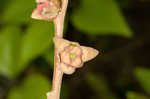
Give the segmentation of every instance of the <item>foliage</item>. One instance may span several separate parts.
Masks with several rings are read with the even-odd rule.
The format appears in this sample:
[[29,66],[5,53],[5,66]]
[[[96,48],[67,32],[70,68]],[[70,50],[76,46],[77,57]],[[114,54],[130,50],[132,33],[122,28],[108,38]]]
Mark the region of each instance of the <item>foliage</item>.
[[11,93],[10,91],[8,99],[46,99],[46,95],[45,95],[49,90],[50,87],[49,86],[50,84],[48,80],[43,76],[38,74],[33,74],[35,75],[30,75],[24,79],[23,83],[19,86],[18,86],[15,88],[11,89]]
[[81,0],[80,7],[79,9],[75,9],[75,10],[71,18],[72,21],[75,26],[82,31],[84,31],[86,33],[93,35],[97,35],[101,34],[106,35],[118,35],[127,37],[131,37],[132,35],[131,31],[127,25],[127,23],[125,21],[115,0],[92,0],[92,3],[91,0]]
[[[9,26],[5,28],[2,30],[1,35],[2,35],[1,38],[3,37],[3,39],[1,39],[1,52],[3,56],[1,60],[0,71],[1,71],[0,73],[4,73],[6,76],[10,77],[14,77],[18,75],[18,73],[22,72],[28,65],[28,63],[35,59],[38,56],[44,53],[47,48],[48,50],[49,46],[53,46],[52,45],[53,27],[52,24],[47,23],[49,22],[44,22],[32,21],[30,24],[29,28],[23,33],[23,31],[19,30],[21,28],[17,27]],[[51,27],[52,27],[52,29],[48,28]],[[43,27],[42,29],[40,28]],[[14,67],[15,65],[15,69]],[[6,43],[3,43],[4,42]]]
[[145,90],[145,92],[146,90],[148,94],[149,93],[150,95],[150,78],[149,80],[150,74],[150,70],[145,68],[137,68],[135,71],[135,75]]
[[32,11],[35,6],[35,1],[33,0],[9,0],[11,1],[6,1],[8,2],[5,7],[3,12],[4,12],[3,16],[3,20],[5,23],[12,24],[22,24],[27,23],[29,22]]
[[[98,97],[104,99],[111,99],[109,98],[113,99],[117,99],[118,98],[114,96],[110,91],[108,87],[108,85],[106,81],[103,77],[98,77],[94,74],[90,73],[87,73],[86,78],[87,76],[87,81],[90,86],[95,92],[96,94],[97,92]],[[102,93],[104,95],[101,95]],[[99,94],[100,92],[101,94]],[[101,85],[103,86],[100,86]]]
[[137,93],[133,92],[128,92],[127,95],[127,99],[148,99],[148,97],[147,97],[142,94]]

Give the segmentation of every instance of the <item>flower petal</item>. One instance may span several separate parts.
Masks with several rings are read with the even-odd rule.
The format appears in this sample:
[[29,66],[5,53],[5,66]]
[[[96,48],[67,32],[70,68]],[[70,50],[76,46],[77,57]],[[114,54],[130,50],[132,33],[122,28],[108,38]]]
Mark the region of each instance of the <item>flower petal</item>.
[[81,46],[81,48],[83,53],[82,60],[85,62],[90,60],[96,57],[99,53],[99,51],[93,48],[89,47]]
[[63,49],[71,44],[75,44],[78,45],[80,44],[76,42],[72,42],[61,38],[56,37],[55,36],[53,40],[54,42],[56,47],[59,52],[65,50]]
[[75,68],[71,66],[67,65],[63,63],[60,63],[60,68],[63,73],[64,71],[64,73],[69,75],[74,73],[75,72]]
[[42,20],[42,17],[39,13],[37,9],[35,9],[32,14],[31,17],[34,19]]
[[60,11],[59,1],[57,0],[36,0],[37,4],[37,8],[33,11],[32,16],[32,18],[40,20],[46,20],[47,21],[52,20],[56,18]]

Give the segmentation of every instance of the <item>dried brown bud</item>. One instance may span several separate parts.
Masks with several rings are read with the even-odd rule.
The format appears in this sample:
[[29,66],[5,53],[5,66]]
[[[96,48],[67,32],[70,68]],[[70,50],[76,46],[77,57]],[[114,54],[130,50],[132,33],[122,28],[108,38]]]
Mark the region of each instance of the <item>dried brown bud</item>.
[[83,66],[84,62],[88,61],[92,59],[97,56],[99,52],[97,50],[90,47],[80,46],[79,43],[75,42],[72,42],[64,39],[58,38],[55,37],[54,40],[55,45],[59,53],[60,63],[60,67],[63,72],[67,74],[71,74],[75,72],[75,68],[79,68]]
[[58,0],[38,0],[36,1],[37,3],[37,8],[33,11],[32,16],[32,18],[42,20],[53,20],[55,17],[56,19],[56,17],[59,13],[60,9],[59,2]]

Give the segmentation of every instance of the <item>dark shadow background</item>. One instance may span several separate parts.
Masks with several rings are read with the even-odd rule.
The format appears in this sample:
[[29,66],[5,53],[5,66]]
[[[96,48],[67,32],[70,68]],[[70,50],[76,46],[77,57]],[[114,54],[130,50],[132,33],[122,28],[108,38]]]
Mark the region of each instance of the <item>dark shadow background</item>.
[[[146,89],[144,81],[149,85],[150,81],[142,79],[149,79],[150,75],[150,71],[145,77],[146,74],[139,72],[140,76],[136,72],[138,67],[138,71],[143,70],[149,70],[150,62],[149,63],[150,51],[150,12],[149,14],[150,8],[150,0],[116,0],[124,17],[126,22],[128,23],[128,27],[132,30],[133,36],[129,38],[123,36],[113,35],[101,35],[101,32],[97,35],[90,35],[86,34],[86,31],[82,31],[74,26],[70,18],[75,10],[80,8],[80,2],[83,0],[70,0],[68,11],[66,19],[66,28],[64,36],[67,39],[73,41],[78,41],[82,45],[90,46],[95,48],[100,51],[100,55],[91,61],[87,62],[83,68],[79,69],[72,75],[64,75],[63,84],[65,87],[61,88],[68,91],[61,91],[65,94],[60,97],[63,99],[149,99],[150,92]],[[42,75],[51,81],[52,77],[53,67],[52,69],[53,63],[47,61],[47,59],[43,56],[46,54],[40,54],[30,61],[26,67],[16,76],[12,78],[8,76],[1,73],[0,78],[0,99],[22,99],[20,98],[13,98],[9,96],[11,92],[12,88],[19,86],[23,83],[25,78],[31,74],[35,74],[37,73]],[[0,0],[0,35],[2,30],[13,22],[8,23],[3,20],[3,15],[6,11],[5,9],[11,2],[8,0]],[[23,31],[30,27],[30,24],[28,20],[26,24],[22,22],[19,26]],[[45,52],[49,51],[51,52],[50,48],[46,48]],[[4,66],[0,64],[0,68]],[[21,17],[20,15],[15,17]],[[52,56],[48,57],[52,59]],[[6,41],[1,41],[4,43]],[[38,99],[43,99],[42,97]],[[39,86],[39,88],[43,86]]]

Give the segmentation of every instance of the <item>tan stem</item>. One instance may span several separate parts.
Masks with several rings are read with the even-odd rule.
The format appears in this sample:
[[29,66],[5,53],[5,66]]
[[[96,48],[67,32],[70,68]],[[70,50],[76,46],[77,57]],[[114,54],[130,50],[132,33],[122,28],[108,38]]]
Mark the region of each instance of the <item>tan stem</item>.
[[[59,99],[60,97],[61,84],[62,82],[63,72],[59,70],[59,65],[58,56],[57,58],[58,52],[56,47],[55,49],[54,64],[54,68],[53,79],[52,88],[52,92],[48,93],[47,99]],[[68,4],[68,0],[62,0],[62,4],[61,11],[54,21],[55,31],[55,37],[57,37],[62,38],[63,36],[64,21],[67,8]]]
[[55,29],[55,33],[56,35],[55,36],[62,38],[63,36],[64,20],[67,8],[68,2],[68,0],[62,0],[62,4],[61,11],[57,17],[58,18],[54,19]]

